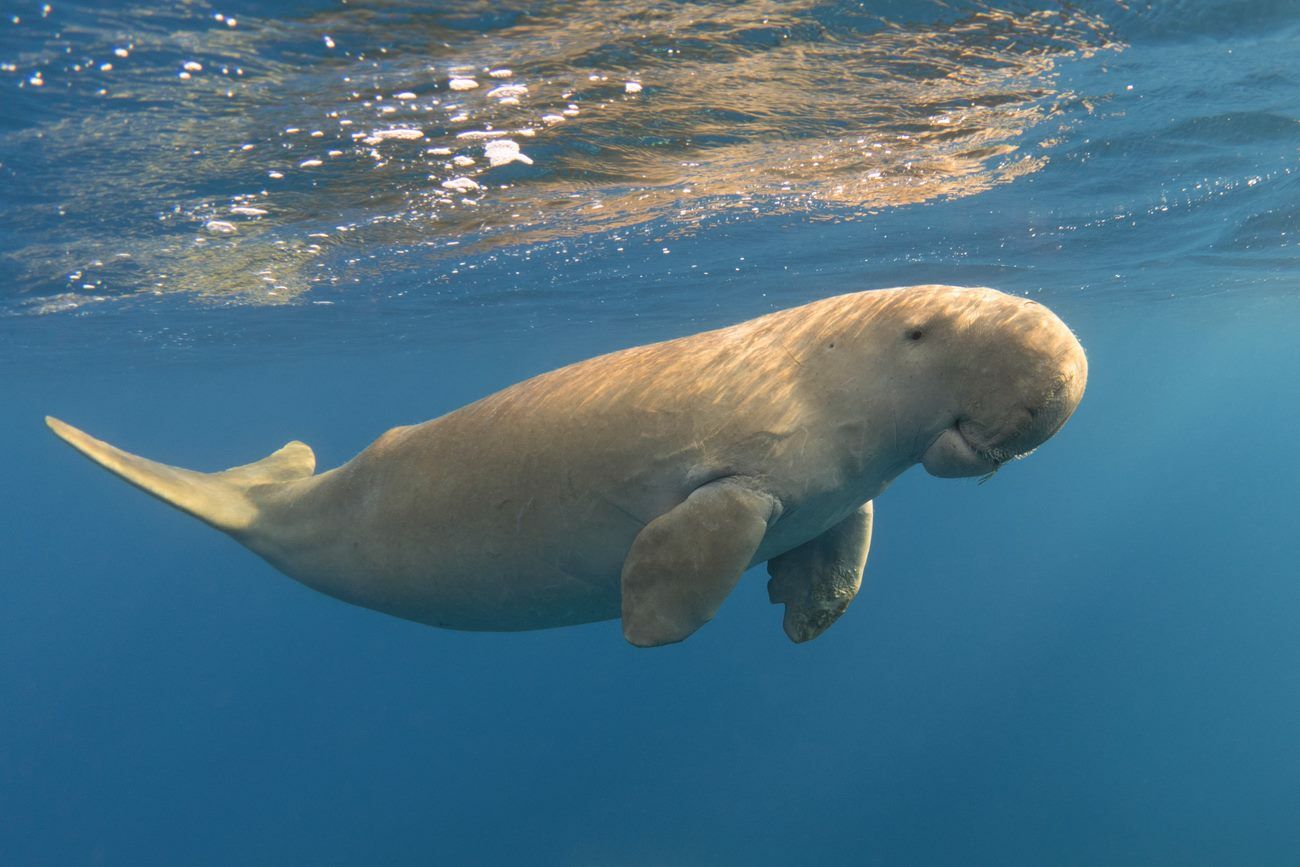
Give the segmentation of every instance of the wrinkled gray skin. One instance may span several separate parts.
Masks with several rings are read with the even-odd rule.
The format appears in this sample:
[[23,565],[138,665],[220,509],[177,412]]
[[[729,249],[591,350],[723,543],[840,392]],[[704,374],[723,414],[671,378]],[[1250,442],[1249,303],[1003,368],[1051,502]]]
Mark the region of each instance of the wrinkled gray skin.
[[1037,447],[1061,427],[1083,395],[1088,370],[1084,352],[1067,327],[1043,305],[985,288],[918,286],[838,296],[706,333],[605,355],[535,377],[430,422],[391,430],[343,467],[314,476],[310,449],[294,443],[262,462],[216,474],[193,473],[138,459],[53,420],[55,431],[109,469],[226,531],[301,583],[349,602],[431,625],[464,630],[527,630],[622,617],[626,639],[639,646],[678,642],[711,618],[747,567],[767,560],[772,601],[786,604],[785,630],[796,642],[814,638],[843,612],[859,588],[871,535],[872,500],[913,463],[940,477],[980,476]]

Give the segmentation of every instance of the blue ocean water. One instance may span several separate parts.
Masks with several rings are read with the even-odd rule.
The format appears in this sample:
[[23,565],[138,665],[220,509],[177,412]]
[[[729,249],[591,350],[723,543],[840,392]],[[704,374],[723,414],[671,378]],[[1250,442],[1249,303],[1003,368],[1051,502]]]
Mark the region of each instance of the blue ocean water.
[[[1294,516],[1300,407],[1300,9],[1294,2],[1042,3],[476,3],[338,2],[35,3],[0,1],[0,442],[0,864],[1290,864],[1300,860],[1300,524]],[[1090,388],[1077,414],[1050,443],[984,485],[907,473],[880,499],[865,588],[842,621],[809,645],[790,645],[755,569],[709,625],[680,645],[645,652],[625,645],[617,623],[521,634],[446,633],[352,607],[303,589],[227,538],[128,487],[69,451],[40,422],[50,412],[138,454],[203,470],[245,463],[296,437],[334,467],[390,426],[428,419],[523,378],[600,352],[701,330],[844,291],[928,282],[989,285],[1044,301],[1073,327],[1090,354]]]

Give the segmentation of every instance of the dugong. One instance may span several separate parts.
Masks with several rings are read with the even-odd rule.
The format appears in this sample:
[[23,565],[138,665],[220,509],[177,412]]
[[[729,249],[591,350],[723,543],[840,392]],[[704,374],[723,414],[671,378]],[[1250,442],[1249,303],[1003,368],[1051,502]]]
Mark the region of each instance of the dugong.
[[315,475],[313,450],[296,440],[257,462],[210,474],[172,467],[126,453],[51,417],[46,423],[70,445],[131,483],[229,534],[295,580],[338,599],[422,623],[459,630],[514,631],[621,618],[624,637],[635,646],[663,645],[684,639],[712,618],[748,567],[766,561],[771,601],[785,606],[784,631],[797,643],[817,637],[844,612],[860,587],[872,532],[873,502],[900,473],[917,463],[938,477],[983,476],[1036,448],[1061,428],[1082,398],[1088,373],[1084,351],[1070,330],[1045,305],[985,288],[926,285],[840,295],[707,332],[607,354],[531,378],[432,421],[390,430],[342,467]]

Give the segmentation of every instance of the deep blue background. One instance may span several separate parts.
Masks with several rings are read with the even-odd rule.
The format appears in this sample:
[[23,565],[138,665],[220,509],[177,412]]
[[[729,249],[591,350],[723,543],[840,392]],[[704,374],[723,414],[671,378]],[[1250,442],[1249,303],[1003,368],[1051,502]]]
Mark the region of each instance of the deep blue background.
[[[0,864],[1180,864],[1291,864],[1300,859],[1300,524],[1295,515],[1300,421],[1295,169],[1300,140],[1294,25],[1276,8],[1262,30],[1206,4],[1190,35],[1161,18],[1120,20],[1132,46],[1104,70],[1084,64],[1072,73],[1083,90],[1136,82],[1130,107],[1084,120],[1044,172],[971,199],[894,209],[868,220],[834,225],[782,218],[728,224],[675,243],[670,257],[650,238],[616,254],[598,237],[582,263],[545,250],[529,266],[486,259],[466,304],[446,308],[416,299],[350,306],[218,310],[170,300],[113,313],[4,319],[0,399]],[[625,646],[616,623],[512,636],[442,632],[360,610],[300,588],[236,544],[92,467],[46,432],[39,419],[50,412],[141,455],[205,470],[249,461],[296,437],[314,446],[322,467],[343,462],[388,426],[430,418],[524,377],[595,353],[737,320],[840,291],[930,280],[994,285],[1043,299],[1073,326],[1090,354],[1091,377],[1083,407],[1055,439],[984,486],[908,473],[881,498],[865,589],[844,619],[815,643],[791,646],[755,572],[710,624],[682,645],[647,652]]]

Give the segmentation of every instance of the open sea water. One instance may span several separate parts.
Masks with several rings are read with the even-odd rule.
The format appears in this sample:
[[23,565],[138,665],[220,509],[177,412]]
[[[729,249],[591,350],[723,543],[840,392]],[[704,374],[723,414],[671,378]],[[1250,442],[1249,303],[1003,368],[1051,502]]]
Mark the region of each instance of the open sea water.
[[[1016,2],[411,2],[399,0],[0,3],[0,865],[760,865],[1286,865],[1300,863],[1300,340],[1300,5],[1292,0]],[[344,462],[388,427],[432,418],[528,376],[602,352],[719,326],[843,291],[929,282],[988,285],[1044,301],[1074,328],[1090,354],[1090,387],[1078,413],[1052,442],[985,485],[908,473],[879,500],[864,591],[840,623],[806,646],[788,643],[755,569],[708,626],[682,644],[646,652],[625,645],[617,622],[514,635],[444,632],[352,607],[299,587],[237,544],[86,463],[45,431],[48,412],[141,455],[206,471],[254,460],[294,437],[313,445],[323,468]]]

